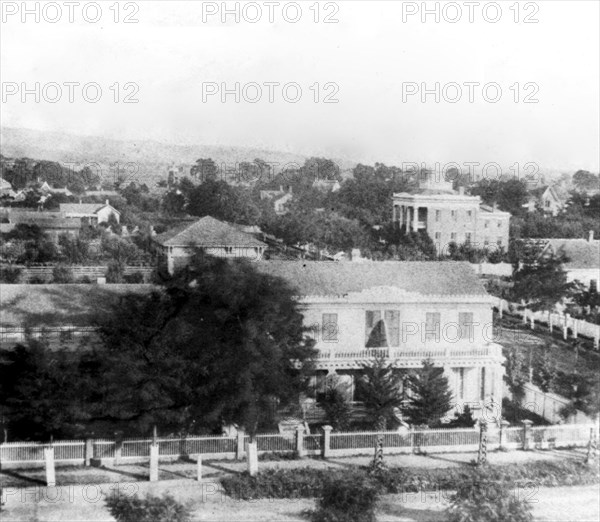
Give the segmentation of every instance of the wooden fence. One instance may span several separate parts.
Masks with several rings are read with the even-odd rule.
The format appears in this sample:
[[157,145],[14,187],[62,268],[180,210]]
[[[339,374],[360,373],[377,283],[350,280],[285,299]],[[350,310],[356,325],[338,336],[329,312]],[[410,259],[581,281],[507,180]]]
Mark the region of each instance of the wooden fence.
[[499,312],[500,318],[505,311],[510,312],[519,316],[523,319],[523,324],[529,324],[532,329],[535,328],[535,323],[545,325],[551,333],[555,328],[561,330],[563,334],[563,338],[567,340],[570,334],[572,338],[576,338],[580,336],[584,336],[592,339],[596,350],[600,349],[600,325],[571,317],[568,313],[564,314],[560,313],[551,313],[547,311],[534,312],[527,309],[520,309],[518,305],[507,301],[503,299],[497,298],[495,305]]
[[[29,442],[13,442],[0,444],[0,469],[44,466],[44,448],[53,446],[55,463],[63,465],[118,464],[148,462],[153,439],[87,440],[56,441],[51,443]],[[256,438],[259,454],[294,454],[298,456],[319,455],[326,457],[339,457],[373,453],[379,432],[333,432],[330,426],[325,426],[320,434],[305,434],[302,429],[289,433],[259,434]],[[490,424],[488,428],[488,449],[538,449],[565,447],[585,447],[589,442],[591,433],[597,434],[598,424],[573,424],[538,427],[532,427],[530,421],[525,421],[522,426],[509,427],[503,424]],[[385,453],[390,454],[417,453],[426,451],[431,453],[472,452],[478,449],[480,432],[478,428],[463,428],[459,429],[410,429],[383,432]],[[250,438],[241,431],[237,435],[214,437],[156,438],[160,460],[172,460],[200,454],[204,459],[244,459]]]
[[[53,273],[54,265],[41,265],[37,266],[19,265],[6,265],[2,264],[0,268],[6,268],[10,267],[21,271],[21,282],[28,283],[33,280],[49,282],[53,281]],[[98,280],[96,279],[105,277],[108,267],[103,265],[94,266],[74,265],[69,265],[75,281],[81,280],[83,278],[87,278],[94,283]],[[125,277],[138,273],[142,274],[144,284],[149,282],[155,269],[153,265],[126,265],[124,272]]]

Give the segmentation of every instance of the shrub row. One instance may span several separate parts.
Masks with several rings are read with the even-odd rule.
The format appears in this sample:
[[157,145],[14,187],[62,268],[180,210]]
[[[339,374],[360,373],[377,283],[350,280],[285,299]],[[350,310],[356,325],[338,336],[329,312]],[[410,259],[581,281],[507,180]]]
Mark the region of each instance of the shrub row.
[[[263,498],[305,498],[318,497],[329,480],[345,480],[349,478],[361,483],[367,474],[367,469],[358,466],[353,469],[335,470],[304,468],[290,470],[278,469],[265,470],[252,478],[246,473],[224,478],[221,483],[227,494],[234,498],[247,500]],[[594,484],[600,481],[598,471],[591,468],[580,461],[572,460],[545,462],[530,462],[526,466],[515,464],[485,467],[485,473],[489,480],[513,487],[533,482],[537,486],[565,486]],[[390,468],[381,473],[377,478],[377,483],[383,493],[415,492],[437,490],[454,490],[472,476],[473,466],[464,466],[459,468],[418,469],[414,468]]]

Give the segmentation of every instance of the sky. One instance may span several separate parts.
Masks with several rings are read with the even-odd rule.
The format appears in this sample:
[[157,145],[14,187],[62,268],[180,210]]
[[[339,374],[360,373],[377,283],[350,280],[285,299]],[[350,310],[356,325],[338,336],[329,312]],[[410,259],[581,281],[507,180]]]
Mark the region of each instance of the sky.
[[[23,15],[20,2],[2,2],[0,69],[2,85],[1,125],[123,139],[151,139],[170,143],[256,147],[330,157],[341,157],[365,163],[499,164],[504,171],[531,164],[566,172],[583,169],[599,172],[600,1],[480,2],[469,7],[468,2],[339,1],[335,2],[237,2],[240,19],[236,20],[236,2],[166,1],[120,2],[117,11],[114,0],[98,2],[99,10],[84,1],[73,7],[71,23],[66,2],[26,2],[35,14]],[[233,11],[223,21],[224,5]],[[71,102],[67,82],[74,82]]]

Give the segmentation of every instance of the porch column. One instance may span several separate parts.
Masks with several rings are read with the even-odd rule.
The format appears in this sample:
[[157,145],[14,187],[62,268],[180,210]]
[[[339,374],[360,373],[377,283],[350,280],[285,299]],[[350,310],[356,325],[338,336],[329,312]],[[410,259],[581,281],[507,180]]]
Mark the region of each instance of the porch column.
[[413,217],[412,230],[416,232],[417,231],[418,223],[418,208],[419,208],[416,204],[413,208]]

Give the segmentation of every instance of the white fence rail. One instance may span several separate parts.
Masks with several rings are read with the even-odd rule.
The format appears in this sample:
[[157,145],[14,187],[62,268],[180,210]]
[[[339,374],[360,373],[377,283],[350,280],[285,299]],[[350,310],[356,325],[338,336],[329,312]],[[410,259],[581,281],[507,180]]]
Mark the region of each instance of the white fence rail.
[[[300,431],[292,434],[263,434],[255,436],[259,453],[296,453],[301,455],[346,456],[372,453],[379,435],[383,435],[384,448],[387,454],[422,452],[436,453],[459,452],[469,452],[478,450],[480,431],[476,428],[456,429],[431,429],[378,432],[332,432],[328,429],[318,434],[304,434]],[[89,464],[93,461],[116,465],[124,463],[145,462],[149,460],[152,439],[124,439],[120,441],[108,440],[87,440],[57,441],[52,443],[14,442],[0,444],[0,466],[6,468],[32,467],[44,465],[44,448],[51,444],[54,448],[54,457],[57,464]],[[497,427],[493,424],[488,430],[488,449],[493,450],[502,446],[508,449],[537,448],[542,449],[571,446],[586,446],[590,439],[590,431],[598,432],[598,424],[576,425],[571,424],[539,427],[525,425],[517,427]],[[163,459],[172,459],[201,454],[204,458],[239,459],[244,458],[249,437],[240,432],[237,436],[172,438],[158,438],[159,456]]]
[[517,304],[498,298],[496,304],[501,316],[504,311],[510,311],[522,317],[524,322],[530,324],[531,328],[537,323],[546,325],[551,332],[555,329],[562,330],[564,339],[567,340],[570,331],[572,337],[576,338],[580,335],[593,339],[595,349],[600,349],[600,325],[571,317],[569,314],[551,313],[547,311],[534,312],[527,309],[519,309]]

